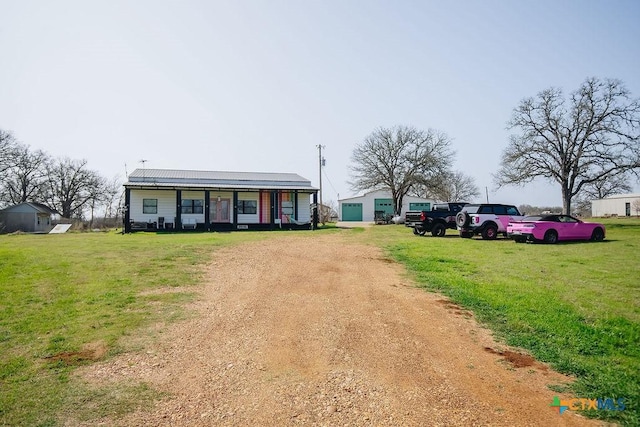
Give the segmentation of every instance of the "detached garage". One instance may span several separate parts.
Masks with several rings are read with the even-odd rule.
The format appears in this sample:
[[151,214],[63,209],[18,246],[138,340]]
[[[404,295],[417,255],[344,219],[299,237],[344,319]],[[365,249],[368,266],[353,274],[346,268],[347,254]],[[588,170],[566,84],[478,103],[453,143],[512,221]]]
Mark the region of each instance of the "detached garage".
[[[393,200],[389,191],[383,190],[375,190],[358,197],[347,198],[339,200],[339,216],[341,221],[358,221],[371,222],[375,220],[375,212],[378,211],[387,214],[393,215],[394,211],[393,206]],[[403,202],[401,216],[410,210],[429,210],[435,201],[430,199],[426,199],[410,196],[405,196]]]

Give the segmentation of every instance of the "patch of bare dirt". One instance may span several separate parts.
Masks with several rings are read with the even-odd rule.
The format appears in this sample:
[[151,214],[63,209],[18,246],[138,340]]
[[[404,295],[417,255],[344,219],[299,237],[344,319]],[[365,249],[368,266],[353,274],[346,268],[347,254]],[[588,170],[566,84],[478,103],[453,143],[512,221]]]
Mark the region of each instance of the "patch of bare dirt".
[[97,341],[95,342],[85,344],[80,351],[70,352],[62,352],[52,355],[44,357],[45,360],[54,361],[63,361],[65,364],[70,365],[85,361],[96,361],[102,359],[106,354],[108,350],[106,344],[102,341]]
[[197,302],[191,307],[198,315],[167,328],[153,345],[140,352],[127,354],[81,369],[81,376],[97,385],[123,381],[144,382],[167,395],[150,410],[143,409],[120,418],[92,421],[90,425],[153,426],[273,426],[300,425],[327,426],[459,426],[476,425],[509,426],[599,425],[570,412],[561,415],[549,405],[556,394],[546,386],[571,381],[516,349],[501,350],[488,331],[479,326],[470,313],[436,295],[414,287],[400,265],[388,261],[377,248],[356,244],[339,233],[329,235],[293,233],[216,251]]

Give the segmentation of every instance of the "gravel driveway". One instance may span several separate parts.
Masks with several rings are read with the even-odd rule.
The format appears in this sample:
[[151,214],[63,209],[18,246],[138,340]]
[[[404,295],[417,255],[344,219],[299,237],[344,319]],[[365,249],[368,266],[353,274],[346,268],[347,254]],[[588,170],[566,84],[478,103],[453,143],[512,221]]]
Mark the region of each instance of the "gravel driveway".
[[128,353],[90,367],[82,375],[95,383],[127,380],[144,382],[167,395],[151,409],[131,413],[123,418],[102,420],[103,425],[207,426],[211,425],[264,426],[308,425],[347,426],[598,425],[568,411],[561,415],[550,404],[556,394],[546,386],[569,381],[531,358],[494,342],[489,332],[478,325],[470,314],[440,296],[415,288],[401,266],[385,258],[378,248],[357,244],[339,232],[328,234],[292,233],[216,251],[193,307],[197,315],[165,328],[159,340],[139,353]]

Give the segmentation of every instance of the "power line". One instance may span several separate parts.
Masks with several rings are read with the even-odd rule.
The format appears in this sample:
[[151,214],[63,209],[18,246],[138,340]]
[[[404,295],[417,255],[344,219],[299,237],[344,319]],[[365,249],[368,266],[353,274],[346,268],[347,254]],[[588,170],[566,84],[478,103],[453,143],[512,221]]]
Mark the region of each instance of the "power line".
[[338,195],[339,195],[338,191],[336,190],[328,176],[326,172],[326,170],[323,170],[324,175],[326,179],[329,183],[334,192]]

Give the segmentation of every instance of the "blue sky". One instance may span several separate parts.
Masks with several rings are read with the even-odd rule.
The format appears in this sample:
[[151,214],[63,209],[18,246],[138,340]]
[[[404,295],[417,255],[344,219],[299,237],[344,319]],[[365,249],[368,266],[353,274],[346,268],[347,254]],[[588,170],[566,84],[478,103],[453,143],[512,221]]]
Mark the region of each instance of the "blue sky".
[[355,195],[349,186],[352,149],[379,126],[407,125],[444,131],[454,140],[455,168],[473,177],[484,195],[485,186],[492,202],[561,206],[560,188],[541,181],[519,187],[495,188],[492,178],[509,135],[506,124],[519,101],[553,85],[571,93],[589,76],[623,79],[635,98],[640,95],[640,1],[380,1],[41,1],[0,1],[0,129],[12,131],[20,141],[55,155],[88,160],[89,167],[110,178],[140,167],[142,158],[148,168],[286,172],[296,172],[318,185],[318,144],[325,145],[324,201]]

